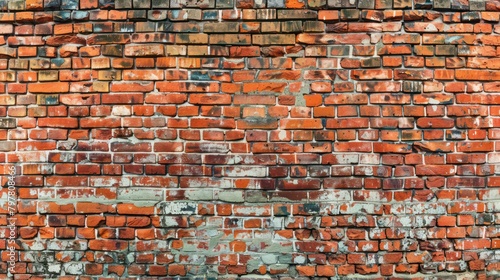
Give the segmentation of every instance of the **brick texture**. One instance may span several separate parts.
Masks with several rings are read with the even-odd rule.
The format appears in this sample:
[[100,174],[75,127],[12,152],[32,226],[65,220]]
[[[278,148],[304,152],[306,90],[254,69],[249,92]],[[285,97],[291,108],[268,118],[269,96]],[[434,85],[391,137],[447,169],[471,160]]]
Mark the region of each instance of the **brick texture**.
[[[500,5],[497,0],[49,0],[0,0],[0,168],[3,188],[0,195],[1,279],[345,279],[497,279],[500,275],[500,159]],[[9,214],[9,170],[15,169],[16,215]],[[15,234],[15,267],[10,267],[8,236]],[[16,218],[16,231],[10,231],[10,218]]]

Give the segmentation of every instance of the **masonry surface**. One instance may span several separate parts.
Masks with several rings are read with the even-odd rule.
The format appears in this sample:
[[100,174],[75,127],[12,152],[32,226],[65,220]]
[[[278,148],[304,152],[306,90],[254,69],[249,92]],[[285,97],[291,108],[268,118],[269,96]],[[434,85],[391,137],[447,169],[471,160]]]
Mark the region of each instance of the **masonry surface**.
[[[500,275],[500,1],[471,0],[49,0],[0,0],[0,171],[2,178],[0,217],[0,279],[345,279],[497,279]],[[9,213],[9,171],[15,170],[15,214]],[[9,248],[10,236],[15,235],[16,248]],[[15,251],[15,267],[10,267],[11,252]],[[9,227],[14,218],[16,228]]]

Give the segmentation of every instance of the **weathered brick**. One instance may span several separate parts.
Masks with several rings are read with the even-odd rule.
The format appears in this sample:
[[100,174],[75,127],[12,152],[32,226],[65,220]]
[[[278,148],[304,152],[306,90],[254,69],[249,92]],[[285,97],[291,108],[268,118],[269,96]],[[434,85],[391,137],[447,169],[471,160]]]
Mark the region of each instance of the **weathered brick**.
[[219,23],[205,23],[203,26],[203,32],[206,33],[235,33],[239,32],[239,23],[235,22],[221,22]]
[[207,44],[208,42],[208,35],[204,34],[193,34],[186,33],[182,34],[176,34],[175,41],[176,43],[181,44]]
[[404,28],[406,32],[419,32],[417,33],[430,32],[434,33],[436,32],[440,32],[444,30],[444,24],[442,23],[432,23],[414,22],[404,23]]
[[209,36],[209,43],[215,45],[250,45],[251,43],[251,35],[241,34],[214,34]]
[[298,34],[297,37],[297,42],[307,44],[362,44],[369,41],[369,36],[365,34],[354,34],[350,35],[328,34],[321,35],[315,34]]
[[151,45],[151,44],[147,45],[143,45],[125,46],[124,52],[125,56],[139,57],[146,56],[148,57],[153,56],[163,56],[164,54],[164,49],[163,45],[155,44]]
[[97,45],[116,44],[125,44],[130,42],[130,35],[122,34],[96,34],[94,35],[90,35],[87,39],[87,44],[92,45]]
[[271,35],[252,35],[252,43],[258,45],[291,45],[295,44],[295,36],[291,34],[284,35],[284,34],[275,34]]

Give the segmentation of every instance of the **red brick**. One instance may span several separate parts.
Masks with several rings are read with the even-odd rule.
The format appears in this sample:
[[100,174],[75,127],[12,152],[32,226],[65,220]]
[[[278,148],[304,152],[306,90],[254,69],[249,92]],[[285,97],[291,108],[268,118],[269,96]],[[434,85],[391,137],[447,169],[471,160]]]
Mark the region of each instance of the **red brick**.
[[42,118],[38,119],[38,125],[41,127],[66,128],[77,128],[78,126],[78,120],[74,118],[57,118],[51,117],[53,118]]
[[470,70],[459,69],[455,70],[455,76],[457,80],[466,80],[485,81],[491,81],[498,80],[500,76],[497,71],[481,70]]
[[220,105],[227,104],[231,104],[231,95],[227,94],[209,94],[211,95],[205,94],[191,94],[189,97],[189,103],[194,104],[199,104],[203,105],[216,104]]
[[65,82],[53,82],[51,83],[44,83],[28,84],[28,91],[32,93],[64,93],[69,91],[69,83]]

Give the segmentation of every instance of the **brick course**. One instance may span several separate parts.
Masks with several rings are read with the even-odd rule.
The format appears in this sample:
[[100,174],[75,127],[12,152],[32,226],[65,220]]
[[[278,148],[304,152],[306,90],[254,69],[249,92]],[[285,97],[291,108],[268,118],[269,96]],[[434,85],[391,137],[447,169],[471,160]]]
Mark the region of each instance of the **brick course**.
[[[0,166],[2,181],[0,219],[1,251],[0,278],[7,279],[183,279],[338,279],[347,276],[357,279],[495,279],[500,276],[500,179],[498,175],[500,140],[500,2],[493,0],[199,0],[0,0]],[[14,217],[8,212],[9,169],[14,167],[17,207]],[[16,265],[11,271],[9,265],[10,218],[16,218]]]

